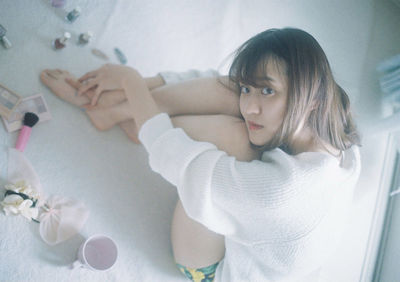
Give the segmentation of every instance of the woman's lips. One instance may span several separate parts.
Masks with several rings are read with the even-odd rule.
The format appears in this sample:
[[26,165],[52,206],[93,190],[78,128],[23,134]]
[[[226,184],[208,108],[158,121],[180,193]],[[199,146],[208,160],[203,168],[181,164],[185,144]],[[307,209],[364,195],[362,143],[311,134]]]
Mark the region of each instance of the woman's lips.
[[250,131],[251,130],[257,130],[263,128],[263,126],[257,124],[249,121],[248,123]]

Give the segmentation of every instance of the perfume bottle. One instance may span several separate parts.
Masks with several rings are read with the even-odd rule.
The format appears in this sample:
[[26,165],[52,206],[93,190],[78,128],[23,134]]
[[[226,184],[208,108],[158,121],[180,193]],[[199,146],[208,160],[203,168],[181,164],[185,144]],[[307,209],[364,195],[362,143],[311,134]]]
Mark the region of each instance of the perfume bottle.
[[51,3],[53,7],[59,8],[64,6],[66,1],[67,0],[51,0]]
[[68,32],[65,32],[63,36],[60,38],[55,39],[53,42],[53,46],[57,51],[57,49],[61,49],[65,47],[66,46],[66,42],[71,36],[72,35]]
[[1,25],[0,26],[0,40],[5,48],[8,49],[12,47],[12,44],[11,43],[5,35],[6,35],[7,30]]
[[84,45],[88,44],[93,35],[93,33],[89,31],[81,34],[80,35],[78,39],[78,44],[83,45]]
[[70,22],[71,23],[73,22],[80,16],[81,10],[79,7],[76,7],[76,8],[69,12],[66,16],[66,20]]

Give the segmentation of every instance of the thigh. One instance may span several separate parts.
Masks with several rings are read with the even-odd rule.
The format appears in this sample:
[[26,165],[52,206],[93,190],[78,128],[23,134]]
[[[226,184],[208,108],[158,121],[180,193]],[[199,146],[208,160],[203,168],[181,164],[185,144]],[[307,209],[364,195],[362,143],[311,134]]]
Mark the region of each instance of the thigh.
[[203,268],[219,262],[224,257],[225,251],[224,236],[216,233],[210,230],[203,225],[187,216],[180,200],[178,198],[171,225],[171,242],[174,256],[176,263],[191,268]]

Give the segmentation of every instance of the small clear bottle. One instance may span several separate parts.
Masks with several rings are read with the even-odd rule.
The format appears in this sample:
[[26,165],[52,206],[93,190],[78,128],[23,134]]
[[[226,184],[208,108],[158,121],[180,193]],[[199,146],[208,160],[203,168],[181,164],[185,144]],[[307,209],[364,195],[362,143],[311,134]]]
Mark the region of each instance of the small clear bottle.
[[60,38],[55,39],[53,42],[53,46],[56,50],[61,49],[62,49],[66,46],[66,42],[71,36],[72,35],[68,32],[65,32],[63,36]]
[[0,41],[6,49],[8,49],[12,47],[12,44],[11,43],[5,35],[6,35],[7,31],[1,24],[0,27]]
[[60,8],[64,6],[66,1],[67,0],[51,0],[51,3],[53,7]]
[[80,16],[81,10],[79,7],[76,7],[76,8],[69,12],[66,16],[66,20],[70,22],[71,23],[73,22]]
[[81,34],[80,35],[78,39],[78,44],[83,45],[84,45],[88,44],[90,40],[93,36],[93,33],[89,31],[86,32]]

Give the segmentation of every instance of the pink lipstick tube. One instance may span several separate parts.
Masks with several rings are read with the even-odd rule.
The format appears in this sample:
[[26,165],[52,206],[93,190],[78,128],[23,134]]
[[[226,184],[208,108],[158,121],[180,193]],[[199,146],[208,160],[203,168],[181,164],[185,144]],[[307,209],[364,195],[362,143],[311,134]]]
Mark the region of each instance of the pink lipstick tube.
[[23,152],[26,146],[30,136],[32,129],[31,127],[27,126],[24,125],[21,130],[18,137],[16,145],[16,149],[22,152]]

